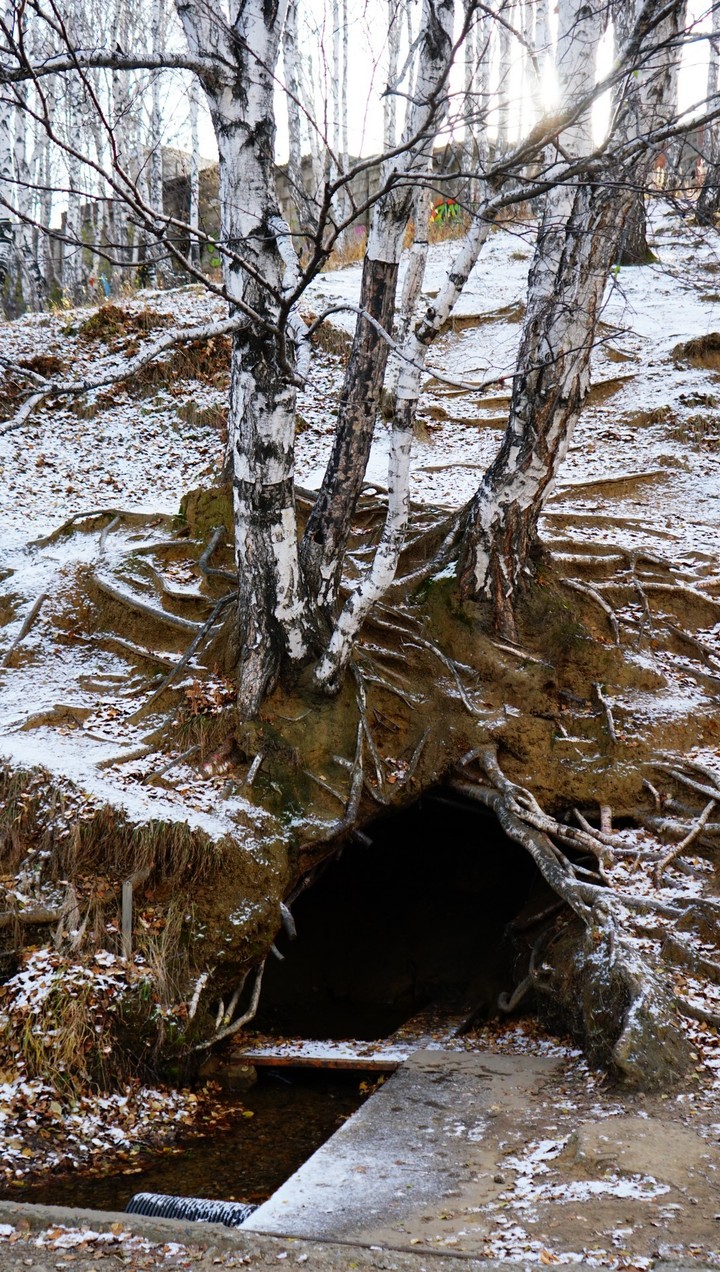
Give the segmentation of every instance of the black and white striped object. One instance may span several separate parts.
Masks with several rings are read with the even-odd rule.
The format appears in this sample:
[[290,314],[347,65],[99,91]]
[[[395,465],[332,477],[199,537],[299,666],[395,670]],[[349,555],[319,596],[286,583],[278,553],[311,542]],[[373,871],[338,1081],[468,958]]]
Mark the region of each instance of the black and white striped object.
[[210,1222],[219,1223],[229,1227],[239,1227],[258,1208],[254,1205],[238,1202],[140,1192],[132,1197],[126,1208],[126,1213],[185,1220],[197,1222]]

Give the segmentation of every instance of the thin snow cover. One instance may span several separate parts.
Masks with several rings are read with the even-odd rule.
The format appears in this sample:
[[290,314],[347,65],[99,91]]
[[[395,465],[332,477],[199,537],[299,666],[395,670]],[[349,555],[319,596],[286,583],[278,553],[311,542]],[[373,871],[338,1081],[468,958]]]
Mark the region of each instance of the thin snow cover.
[[[710,303],[719,251],[712,235],[690,231],[660,206],[652,212],[656,265],[620,270],[609,284],[604,306],[602,336],[593,358],[592,382],[597,391],[584,410],[550,506],[570,512],[608,511],[608,491],[596,488],[598,480],[653,469],[658,477],[642,489],[610,493],[618,512],[638,526],[603,526],[603,540],[629,547],[647,545],[659,531],[673,543],[673,557],[717,552],[720,547],[720,473],[710,451],[689,447],[680,424],[712,405],[718,389],[715,376],[701,368],[675,366],[671,356],[674,345],[712,330],[719,321]],[[432,379],[432,372],[469,382],[509,376],[514,369],[531,249],[513,229],[500,228],[491,233],[455,310],[466,326],[441,336],[431,348],[419,411],[420,431],[413,443],[412,499],[457,507],[475,492],[483,471],[498,450],[509,405],[510,383],[490,391],[461,392]],[[310,427],[297,442],[298,479],[311,486],[319,483],[331,442],[327,406],[327,384],[316,394],[312,380],[299,406]],[[322,275],[307,293],[314,313],[331,304],[358,303],[361,274],[360,265]],[[430,247],[423,294],[427,302],[438,292],[458,244],[447,242]],[[367,477],[383,490],[387,479],[388,430],[379,428]],[[354,327],[355,315],[348,311],[332,318],[348,335]],[[575,494],[577,484],[596,482]]]
[[40,948],[31,952],[26,959],[23,969],[4,983],[3,990],[3,1000],[11,1004],[11,1010],[15,1012],[27,1011],[30,1015],[39,1016],[48,998],[62,982],[63,989],[70,993],[91,985],[95,995],[113,997],[128,985],[128,967],[106,950],[94,955],[93,964],[69,963],[60,960],[54,952],[46,948]]
[[140,1254],[151,1254],[156,1259],[166,1260],[189,1252],[185,1246],[174,1241],[161,1244],[150,1241],[122,1228],[121,1224],[114,1224],[110,1231],[95,1231],[91,1229],[79,1229],[58,1225],[40,1232],[31,1243],[36,1247],[50,1249],[55,1251],[74,1250],[89,1250],[93,1247],[99,1247],[102,1254],[114,1247],[121,1249],[117,1257],[124,1261],[133,1256]]
[[559,1058],[569,1060],[579,1060],[582,1056],[582,1051],[568,1043],[544,1034],[533,1020],[507,1021],[503,1020],[470,1031],[453,1040],[453,1048],[474,1051],[480,1048],[493,1053],[521,1055],[525,1054]]
[[[74,513],[118,502],[122,507],[175,513],[182,493],[216,473],[222,450],[219,435],[201,422],[204,411],[225,405],[226,389],[200,381],[179,381],[171,377],[167,386],[158,384],[148,395],[139,399],[121,389],[97,390],[75,402],[60,399],[49,412],[39,411],[25,428],[0,439],[0,470],[6,495],[0,513],[0,537],[4,542],[13,529],[26,539],[46,533]],[[78,327],[94,312],[91,308],[30,315],[3,325],[3,351],[12,362],[49,354],[59,358],[66,368],[57,378],[80,380],[123,357],[120,347],[109,352],[103,343],[77,338]],[[226,307],[200,287],[192,286],[169,292],[146,290],[120,302],[124,310],[136,313],[149,308],[168,317],[172,326],[192,326],[226,316]]]
[[[119,1150],[127,1151],[148,1146],[148,1125],[162,1125],[164,1141],[169,1141],[195,1119],[196,1098],[185,1092],[173,1092],[135,1085],[129,1087],[127,1094],[87,1094],[67,1099],[59,1095],[57,1090],[41,1080],[19,1076],[0,1084],[0,1142],[2,1149],[0,1175],[7,1183],[52,1170],[71,1170],[99,1163]],[[36,1135],[39,1126],[53,1129],[51,1137]]]
[[[161,1128],[161,1138],[169,1140],[196,1118],[198,1098],[189,1092],[163,1091],[130,1083],[125,1093],[62,1094],[62,1088],[26,1074],[19,1057],[17,1074],[0,1084],[0,1141],[2,1148],[0,1176],[9,1181],[52,1168],[72,1169],[101,1159],[108,1154],[148,1144],[149,1127]],[[2,987],[2,1021],[8,1037],[31,1028],[39,1045],[52,1046],[52,1014],[42,1013],[48,998],[61,987],[64,998],[85,996],[96,1012],[114,1010],[135,979],[144,975],[139,960],[130,966],[104,950],[84,964],[66,962],[54,951],[42,949],[28,953],[23,968]],[[38,1127],[52,1127],[52,1135],[37,1135]],[[64,1076],[59,1072],[55,1075],[61,1085]]]
[[611,1173],[601,1179],[557,1182],[539,1181],[537,1177],[549,1175],[552,1161],[559,1156],[566,1144],[566,1140],[531,1141],[524,1155],[505,1158],[504,1166],[517,1174],[511,1191],[502,1192],[497,1203],[491,1203],[488,1209],[493,1209],[497,1204],[510,1203],[515,1210],[536,1218],[538,1206],[544,1203],[561,1202],[581,1202],[599,1196],[608,1196],[627,1199],[649,1200],[669,1192],[671,1188],[648,1175]]

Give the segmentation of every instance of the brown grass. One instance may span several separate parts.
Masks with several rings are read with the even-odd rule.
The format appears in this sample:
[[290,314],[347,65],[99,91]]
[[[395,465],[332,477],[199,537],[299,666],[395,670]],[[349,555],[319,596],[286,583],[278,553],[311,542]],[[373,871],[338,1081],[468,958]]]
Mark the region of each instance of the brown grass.
[[672,357],[675,362],[688,363],[694,366],[713,370],[720,371],[720,333],[714,332],[676,345],[672,351]]
[[149,309],[145,309],[135,312],[109,303],[101,306],[84,321],[78,329],[77,334],[86,341],[97,340],[109,345],[123,337],[146,334],[150,331],[170,327],[174,322],[170,315],[161,314]]

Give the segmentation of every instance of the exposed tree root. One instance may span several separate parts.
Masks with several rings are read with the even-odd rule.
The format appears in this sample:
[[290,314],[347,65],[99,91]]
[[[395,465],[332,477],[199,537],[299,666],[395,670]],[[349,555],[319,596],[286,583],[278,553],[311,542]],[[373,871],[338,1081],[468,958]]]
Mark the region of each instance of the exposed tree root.
[[219,599],[206,621],[203,625],[192,624],[192,628],[196,631],[196,635],[182,656],[152,694],[130,718],[132,723],[148,711],[169,687],[177,676],[190,662],[192,658],[208,635],[222,610],[228,604],[236,598],[236,593],[231,593]]
[[617,617],[613,609],[594,587],[576,580],[562,578],[558,580],[565,586],[587,597],[600,607],[608,620],[616,645],[620,645],[620,631]]
[[602,688],[599,682],[595,682],[593,686],[598,702],[604,714],[610,740],[614,745],[618,742],[611,705]]
[[0,667],[8,667],[14,653],[31,629],[41,609],[47,598],[47,593],[43,592],[36,599],[22,624],[20,629],[9,647],[0,661]]
[[159,623],[186,631],[197,632],[200,626],[197,622],[179,616],[163,609],[145,600],[136,593],[119,587],[114,583],[95,574],[94,581],[99,591],[120,604],[130,608]]
[[[613,852],[611,846],[585,829],[574,831],[544,814],[531,793],[509,781],[500,768],[494,747],[482,747],[464,759],[464,773],[470,764],[479,766],[485,780],[455,780],[450,784],[461,794],[480,801],[493,810],[506,833],[529,852],[549,886],[576,916],[576,935],[558,963],[552,989],[581,1034],[591,1057],[611,1062],[630,1079],[650,1085],[664,1083],[681,1072],[687,1062],[688,1047],[672,1013],[672,996],[658,971],[649,966],[625,929],[627,909],[652,910],[676,918],[682,914],[682,906],[656,908],[645,899],[586,882],[586,870],[566,856],[562,847],[579,847],[593,841],[595,851]],[[531,976],[519,988],[523,993],[531,987]]]
[[[256,972],[251,999],[247,1009],[242,1016],[220,1029],[213,1036],[195,1046],[195,1051],[205,1051],[220,1042],[236,1034],[255,1017],[259,1004],[263,976],[266,960],[262,961]],[[237,1005],[244,982],[239,987],[229,1005],[227,1013],[223,1012],[223,1018],[231,1017]]]
[[688,1000],[677,994],[676,999],[678,1010],[684,1015],[695,1020],[712,1025],[716,1028],[720,1028],[720,1013],[712,1011]]
[[197,568],[205,578],[218,578],[236,585],[237,580],[236,575],[229,571],[212,567],[210,563],[215,552],[227,534],[224,525],[215,528],[207,545],[198,559]]
[[665,871],[686,849],[692,845],[702,832],[716,806],[716,801],[711,798],[702,813],[686,836],[657,863],[654,872],[655,887],[660,887],[662,883],[662,878]]
[[74,514],[49,534],[30,542],[31,547],[46,547],[56,542],[72,530],[76,529],[79,523],[106,517],[117,524],[122,521],[134,524],[156,524],[160,522],[171,522],[173,518],[164,514],[150,514],[139,512],[134,512],[114,507],[107,507]]
[[699,975],[710,978],[715,984],[720,984],[720,963],[710,959],[701,953],[690,944],[682,939],[675,933],[667,933],[662,948],[662,956],[672,962],[686,966]]

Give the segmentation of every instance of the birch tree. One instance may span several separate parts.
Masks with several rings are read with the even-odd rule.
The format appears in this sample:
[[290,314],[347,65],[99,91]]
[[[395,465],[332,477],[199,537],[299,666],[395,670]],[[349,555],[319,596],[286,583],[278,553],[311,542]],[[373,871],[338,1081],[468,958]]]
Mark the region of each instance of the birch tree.
[[337,597],[343,558],[353,514],[365,475],[387,363],[388,345],[377,329],[391,330],[395,308],[398,272],[405,231],[413,203],[413,181],[427,172],[433,139],[447,112],[449,71],[452,58],[454,10],[453,0],[424,0],[418,70],[401,153],[388,159],[381,170],[381,187],[388,190],[374,206],[364,261],[359,308],[362,314],[357,326],[341,396],[332,456],[303,538],[302,563],[315,606],[331,611]]
[[[705,169],[702,187],[698,198],[696,211],[698,220],[701,224],[712,225],[720,209],[720,140],[717,121],[714,120],[706,126],[706,137],[703,152],[703,158]],[[712,27],[709,49],[707,80],[706,103],[707,108],[712,111],[717,102],[718,90],[720,86],[720,7],[714,6],[712,10]]]
[[[606,161],[598,149],[590,181],[586,174],[558,185],[548,193],[530,273],[527,305],[513,387],[509,419],[500,452],[486,474],[469,509],[460,573],[464,595],[491,598],[498,628],[508,638],[516,636],[513,603],[536,541],[539,516],[567,450],[589,386],[590,361],[603,295],[624,222],[654,162],[653,133],[667,123],[673,108],[678,36],[684,25],[685,4],[647,0],[637,5],[628,62],[634,69],[624,80],[618,97]],[[596,51],[607,17],[605,3],[560,0],[557,71],[565,101],[582,100],[593,83]],[[590,118],[587,109],[561,136],[562,153],[586,162],[594,154]]]
[[[617,91],[610,139],[596,148],[590,132],[590,108],[595,95],[595,52],[607,19],[606,4],[561,2],[557,60],[564,105],[492,164],[478,151],[477,181],[482,197],[438,295],[416,315],[416,302],[427,244],[420,234],[408,270],[403,319],[393,337],[399,265],[408,217],[424,220],[435,139],[448,118],[455,15],[453,0],[424,0],[403,138],[380,163],[380,189],[374,200],[353,344],[345,374],[330,461],[299,545],[295,503],[294,458],[296,395],[306,373],[308,342],[296,303],[347,224],[339,211],[345,174],[326,180],[307,237],[311,260],[301,272],[289,228],[280,216],[275,186],[275,128],[273,104],[281,42],[293,53],[285,0],[269,7],[258,0],[239,0],[229,21],[221,7],[201,0],[175,0],[188,48],[172,55],[157,46],[139,52],[74,48],[32,68],[18,47],[3,72],[9,84],[74,77],[93,67],[111,70],[115,112],[124,104],[116,83],[122,75],[171,68],[193,74],[205,95],[219,145],[222,283],[214,290],[228,301],[230,317],[202,331],[232,334],[229,440],[232,468],[237,577],[232,644],[240,715],[252,718],[284,667],[290,672],[319,657],[315,678],[325,688],[336,689],[363,619],[395,577],[407,533],[412,434],[428,350],[452,310],[499,212],[524,199],[545,195],[506,437],[465,517],[460,577],[465,595],[492,598],[500,627],[513,635],[513,601],[537,535],[538,516],[567,447],[588,385],[589,362],[599,308],[628,202],[648,173],[656,140],[667,130],[682,4],[647,0],[633,10],[634,21],[611,78]],[[343,605],[339,602],[345,549],[365,475],[390,345],[397,347],[399,372],[392,428],[387,522],[376,561]],[[112,198],[122,200],[145,233],[163,241],[189,275],[198,276],[192,253],[185,259],[172,242],[181,230],[192,244],[200,230],[160,211],[128,172],[116,150],[105,178]],[[478,91],[485,110],[487,50],[496,23],[508,34],[508,9],[490,22],[483,6],[479,52],[485,63]],[[83,386],[45,387],[23,406],[21,424],[36,401]],[[471,0],[460,24],[460,47],[476,17]],[[70,141],[58,138],[67,168],[79,158]],[[457,551],[461,528],[457,518],[448,535],[448,550]],[[70,241],[81,245],[81,227],[71,227]],[[338,147],[346,148],[340,117]],[[547,40],[542,22],[534,38]]]
[[283,657],[296,662],[308,653],[308,617],[299,567],[293,478],[296,386],[277,337],[283,316],[286,270],[276,228],[280,220],[274,182],[273,90],[285,5],[265,6],[258,0],[243,0],[232,25],[225,23],[200,0],[176,0],[191,54],[197,58],[218,144],[225,284],[233,311],[253,318],[233,336],[229,422],[239,594],[235,640],[238,676],[238,704],[242,716],[252,717],[276,676]]

